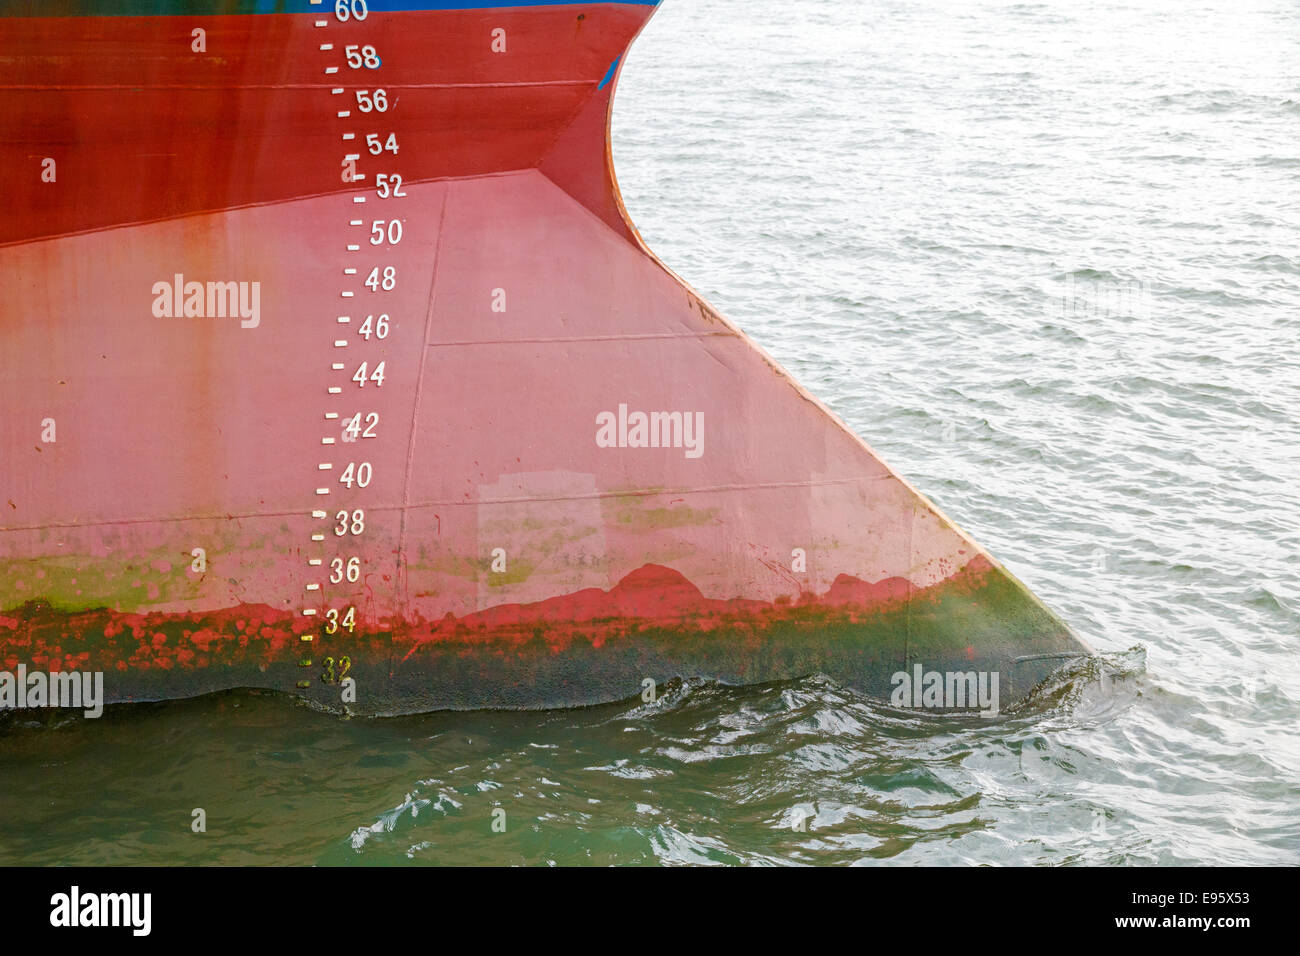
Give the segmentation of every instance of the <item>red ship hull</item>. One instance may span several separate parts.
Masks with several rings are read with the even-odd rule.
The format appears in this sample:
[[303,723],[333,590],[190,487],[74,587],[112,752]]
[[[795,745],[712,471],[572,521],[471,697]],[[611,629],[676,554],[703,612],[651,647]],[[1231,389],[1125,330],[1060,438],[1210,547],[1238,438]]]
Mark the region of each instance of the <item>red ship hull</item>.
[[383,12],[346,20],[299,0],[301,12],[137,17],[0,15],[3,68],[0,155],[9,174],[9,203],[0,225],[0,456],[0,668],[103,671],[110,700],[176,697],[241,686],[280,688],[337,707],[352,678],[350,709],[374,714],[452,707],[576,705],[629,697],[675,675],[757,682],[821,672],[888,699],[897,673],[924,669],[1000,672],[1005,704],[1086,648],[1057,618],[650,253],[625,217],[611,170],[607,122],[619,59],[654,7],[593,4]]

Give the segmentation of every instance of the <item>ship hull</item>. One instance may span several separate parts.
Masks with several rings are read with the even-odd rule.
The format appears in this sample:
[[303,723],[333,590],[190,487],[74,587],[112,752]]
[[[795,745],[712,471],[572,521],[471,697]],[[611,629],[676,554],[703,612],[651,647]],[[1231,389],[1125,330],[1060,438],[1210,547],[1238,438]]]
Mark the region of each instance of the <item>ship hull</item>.
[[623,213],[609,161],[608,112],[622,54],[654,8],[640,4],[533,5],[470,10],[372,2],[363,21],[300,1],[271,14],[200,2],[187,15],[29,17],[21,4],[0,5],[6,64],[0,138],[17,187],[0,231],[0,277],[8,291],[0,315],[0,667],[103,672],[110,700],[171,698],[242,686],[277,688],[366,714],[443,708],[568,706],[631,697],[685,675],[748,683],[823,673],[884,699],[896,698],[899,673],[998,673],[1005,706],[1087,647],[1032,595],[649,252]]

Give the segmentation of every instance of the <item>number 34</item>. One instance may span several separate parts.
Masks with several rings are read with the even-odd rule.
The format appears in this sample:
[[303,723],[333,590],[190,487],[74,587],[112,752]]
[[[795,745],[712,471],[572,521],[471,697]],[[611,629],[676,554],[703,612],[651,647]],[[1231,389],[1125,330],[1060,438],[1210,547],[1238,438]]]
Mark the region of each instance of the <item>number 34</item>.
[[331,635],[335,634],[341,626],[351,633],[355,630],[355,608],[349,606],[343,614],[340,621],[340,610],[332,608],[326,612],[325,633]]

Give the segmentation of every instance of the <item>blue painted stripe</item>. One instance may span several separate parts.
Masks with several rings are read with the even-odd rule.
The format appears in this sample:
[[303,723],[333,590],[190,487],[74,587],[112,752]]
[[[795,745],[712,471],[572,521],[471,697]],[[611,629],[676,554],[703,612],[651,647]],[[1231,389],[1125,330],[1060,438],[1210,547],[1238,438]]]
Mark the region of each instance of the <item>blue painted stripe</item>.
[[597,90],[603,90],[606,85],[612,80],[614,76],[621,58],[621,54],[614,59],[603,78],[598,85]]
[[[296,14],[309,13],[334,15],[335,0],[324,0],[319,4],[312,4],[307,0],[0,0],[0,17],[147,16],[205,16],[261,14]],[[659,0],[593,0],[585,3],[580,0],[450,0],[367,0],[368,11],[377,13],[423,11],[483,10],[571,5],[576,6],[610,5],[657,6]]]

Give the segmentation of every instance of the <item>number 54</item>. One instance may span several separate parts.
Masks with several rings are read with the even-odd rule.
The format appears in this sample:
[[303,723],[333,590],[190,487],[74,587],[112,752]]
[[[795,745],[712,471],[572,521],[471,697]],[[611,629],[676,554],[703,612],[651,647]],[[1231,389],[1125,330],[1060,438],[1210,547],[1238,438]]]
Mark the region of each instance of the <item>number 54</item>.
[[369,133],[366,137],[367,146],[371,155],[379,155],[386,149],[395,155],[399,152],[399,148],[396,138],[395,133],[388,134],[386,142],[382,139],[381,134]]

